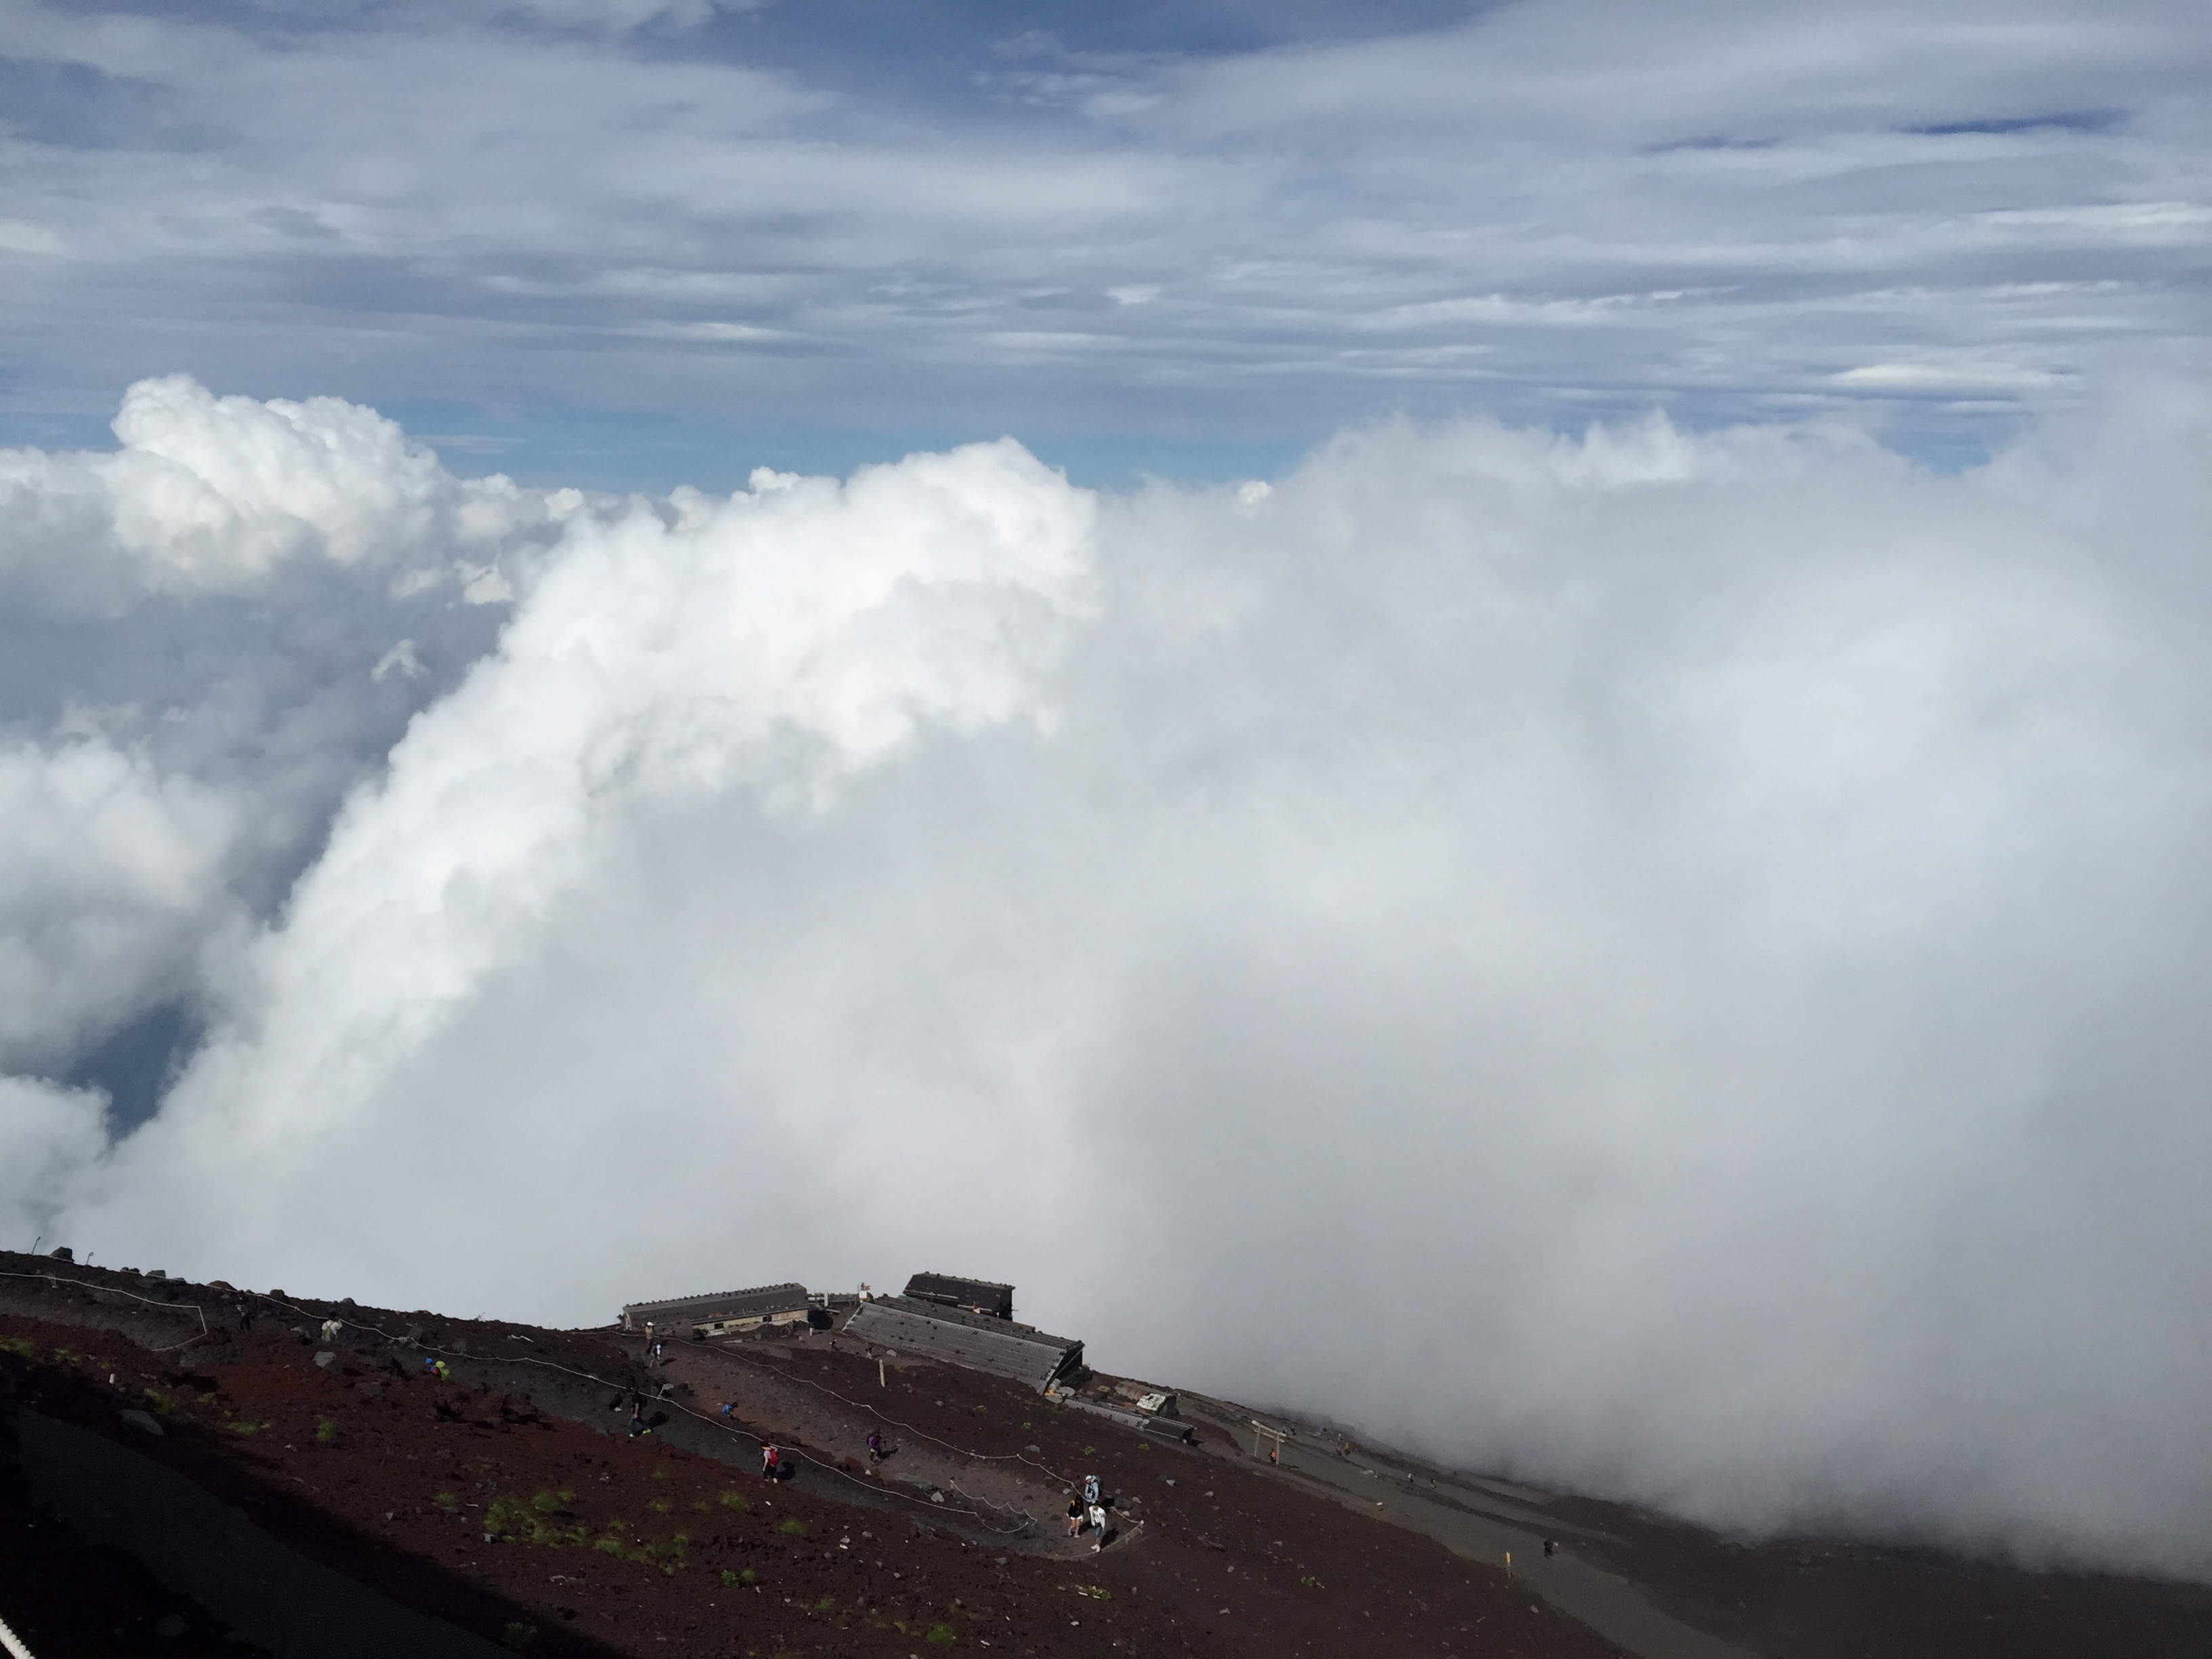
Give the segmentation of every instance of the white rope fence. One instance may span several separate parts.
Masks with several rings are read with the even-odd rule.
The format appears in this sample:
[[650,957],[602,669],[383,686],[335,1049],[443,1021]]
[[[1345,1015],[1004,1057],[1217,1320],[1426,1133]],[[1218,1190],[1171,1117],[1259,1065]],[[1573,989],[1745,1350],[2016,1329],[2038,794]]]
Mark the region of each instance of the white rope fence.
[[145,1297],[103,1284],[90,1284],[84,1280],[65,1275],[5,1272],[0,1276],[28,1279],[41,1279],[49,1283],[73,1285],[95,1296],[121,1296],[166,1311],[189,1311],[199,1318],[201,1333],[170,1347],[148,1351],[155,1353],[174,1352],[210,1335],[204,1311],[198,1304],[175,1302]]

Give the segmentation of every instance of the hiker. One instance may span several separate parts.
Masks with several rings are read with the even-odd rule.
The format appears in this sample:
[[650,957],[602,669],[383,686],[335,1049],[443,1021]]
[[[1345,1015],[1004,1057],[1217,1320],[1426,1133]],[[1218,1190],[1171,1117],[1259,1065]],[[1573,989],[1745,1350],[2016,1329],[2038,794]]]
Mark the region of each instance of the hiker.
[[323,1340],[325,1343],[333,1342],[343,1327],[342,1322],[335,1318],[330,1318],[324,1322],[321,1328]]
[[866,1437],[866,1445],[871,1463],[879,1462],[884,1455],[883,1440],[879,1431],[872,1431]]
[[1558,1542],[1554,1540],[1547,1539],[1543,1541],[1543,1553],[1546,1557],[1549,1558],[1556,1555],[1559,1548]]
[[1068,1537],[1073,1538],[1079,1536],[1084,1524],[1085,1507],[1072,1493],[1067,1508]]
[[630,1432],[632,1437],[651,1434],[653,1431],[645,1415],[645,1400],[641,1394],[633,1391],[631,1401],[632,1407]]
[[771,1443],[764,1443],[763,1448],[763,1475],[772,1482],[779,1480],[781,1461],[779,1447]]
[[443,1359],[427,1356],[424,1361],[425,1368],[441,1381],[451,1380],[451,1369]]
[[720,1414],[726,1419],[733,1417],[734,1409],[734,1402],[723,1402],[720,1407]]
[[1098,1477],[1094,1474],[1085,1477],[1083,1490],[1084,1503],[1089,1507],[1096,1507],[1100,1500],[1100,1484]]
[[1094,1530],[1093,1553],[1098,1553],[1102,1548],[1107,1528],[1107,1513],[1103,1506],[1094,1504],[1090,1507],[1089,1513],[1090,1522]]

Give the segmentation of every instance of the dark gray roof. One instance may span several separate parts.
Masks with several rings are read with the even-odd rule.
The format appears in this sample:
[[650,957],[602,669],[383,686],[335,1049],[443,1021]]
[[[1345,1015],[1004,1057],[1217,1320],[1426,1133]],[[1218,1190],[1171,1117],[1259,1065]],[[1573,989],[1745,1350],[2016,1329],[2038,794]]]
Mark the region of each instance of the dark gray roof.
[[778,1285],[625,1305],[622,1315],[626,1323],[641,1321],[705,1322],[719,1320],[757,1317],[781,1312],[803,1310],[808,1306],[807,1292],[800,1283]]
[[1013,1288],[1012,1285],[933,1273],[919,1273],[911,1277],[904,1291],[905,1297],[992,1315],[1003,1319],[1012,1319]]
[[1065,1371],[1080,1364],[1081,1340],[1054,1336],[994,1316],[974,1314],[902,1297],[885,1297],[864,1304],[846,1323],[845,1334],[896,1351],[1012,1378],[1041,1390]]

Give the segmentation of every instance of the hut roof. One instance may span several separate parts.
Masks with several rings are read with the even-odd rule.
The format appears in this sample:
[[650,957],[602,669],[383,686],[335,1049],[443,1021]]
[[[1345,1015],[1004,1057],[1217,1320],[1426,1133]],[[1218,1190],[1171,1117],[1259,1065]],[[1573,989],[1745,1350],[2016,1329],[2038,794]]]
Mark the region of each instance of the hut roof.
[[847,1323],[844,1334],[900,1352],[1009,1377],[1041,1390],[1081,1361],[1081,1340],[1052,1335],[994,1316],[967,1312],[903,1297],[885,1297],[863,1304]]
[[717,1320],[755,1317],[806,1309],[809,1301],[803,1284],[787,1283],[626,1305],[622,1311],[625,1326],[643,1321],[702,1322]]
[[934,1273],[919,1273],[911,1277],[903,1293],[908,1298],[966,1310],[1005,1319],[1012,1319],[1013,1287],[1010,1285]]

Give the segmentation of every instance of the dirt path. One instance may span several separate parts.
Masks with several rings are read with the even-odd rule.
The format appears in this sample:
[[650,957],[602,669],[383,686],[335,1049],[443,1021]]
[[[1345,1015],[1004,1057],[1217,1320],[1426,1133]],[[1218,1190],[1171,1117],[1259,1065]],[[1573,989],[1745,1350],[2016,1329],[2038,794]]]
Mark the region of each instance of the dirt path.
[[[1496,1568],[1510,1564],[1513,1579],[1533,1595],[1642,1659],[1758,1659],[1751,1651],[1693,1627],[1659,1609],[1630,1581],[1580,1559],[1565,1545],[1547,1558],[1544,1539],[1584,1529],[1568,1523],[1551,1523],[1537,1533],[1515,1522],[1549,1522],[1538,1510],[1498,1496],[1479,1483],[1437,1475],[1418,1484],[1369,1460],[1341,1457],[1312,1450],[1295,1441],[1283,1447],[1279,1465],[1259,1465],[1294,1486],[1434,1540],[1460,1556]],[[1185,1414],[1219,1429],[1225,1437],[1250,1438],[1244,1415],[1223,1402],[1197,1401],[1185,1396]]]

